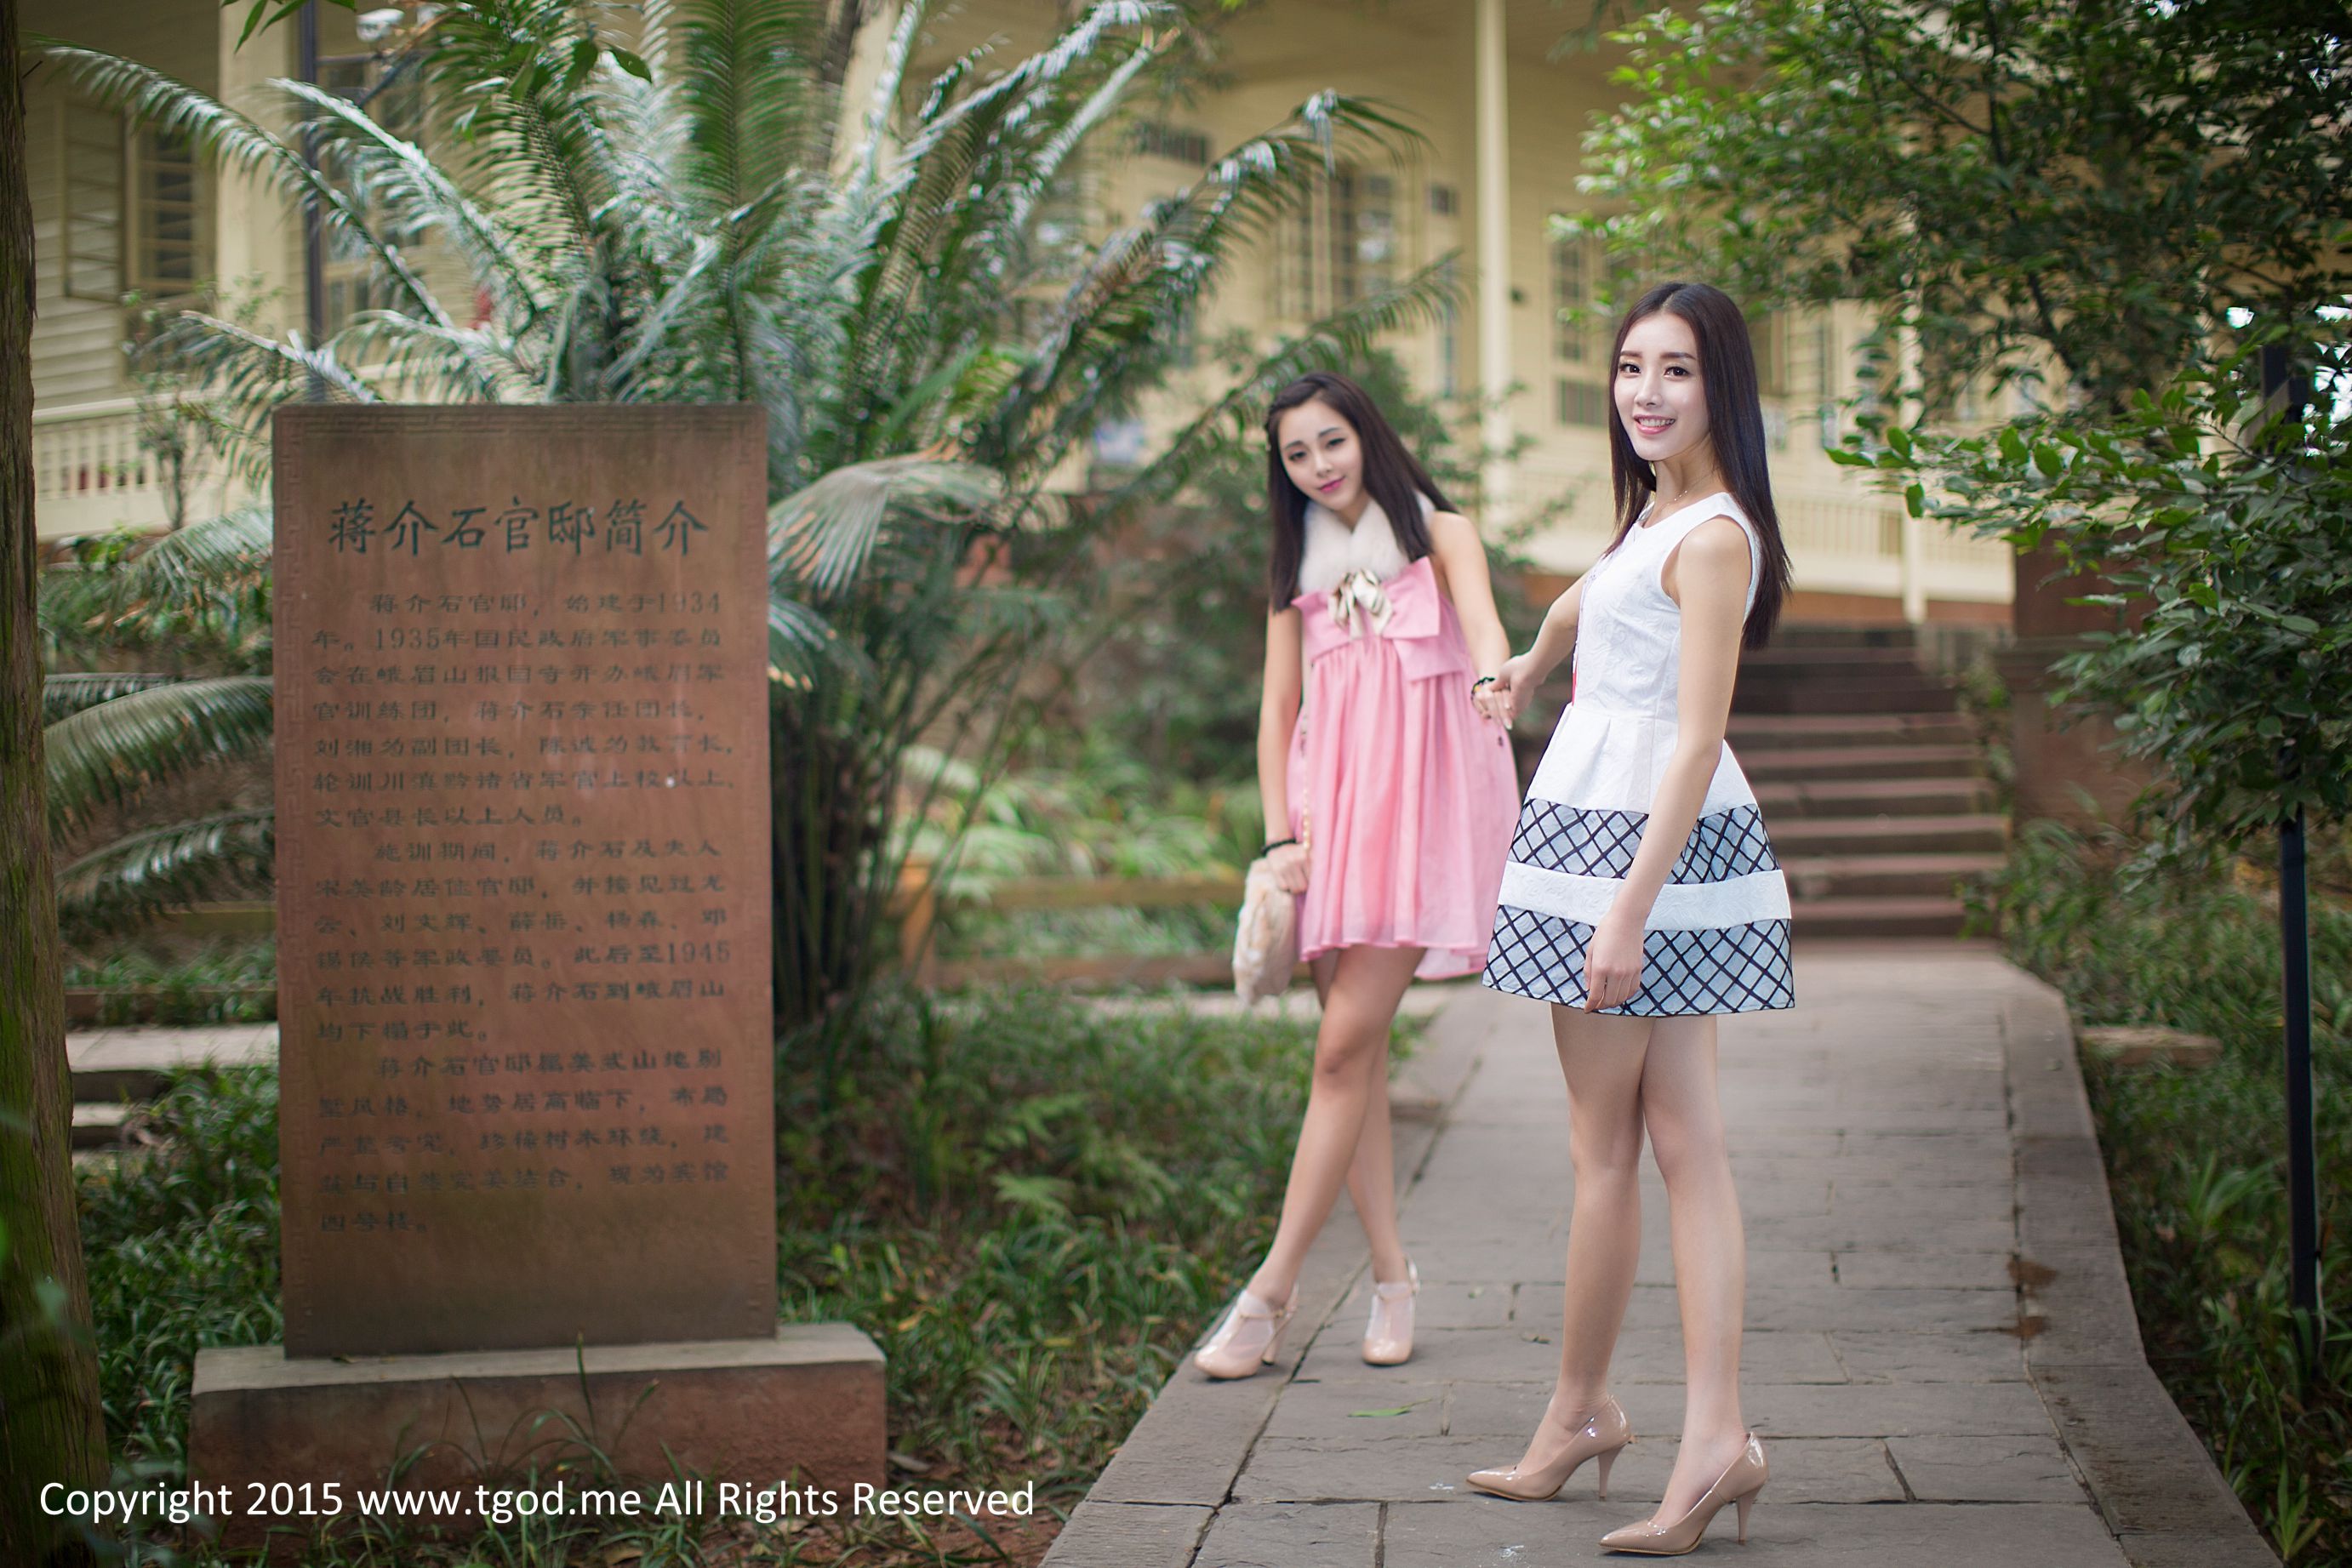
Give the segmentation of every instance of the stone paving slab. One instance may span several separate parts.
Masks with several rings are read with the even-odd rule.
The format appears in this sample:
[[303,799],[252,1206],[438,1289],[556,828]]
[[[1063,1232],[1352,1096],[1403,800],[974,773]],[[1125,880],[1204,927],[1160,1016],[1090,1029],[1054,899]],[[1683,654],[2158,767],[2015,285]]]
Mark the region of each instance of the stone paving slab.
[[[2063,1006],[2049,988],[1968,944],[1801,945],[1796,1011],[1726,1019],[1721,1031],[1722,1093],[1750,1246],[1743,1402],[1773,1465],[1742,1565],[1946,1565],[1958,1550],[2006,1568],[2248,1568],[2276,1563],[2144,1362]],[[1360,1234],[1343,1203],[1308,1263],[1301,1314],[1315,1323],[1269,1372],[1238,1384],[1211,1384],[1188,1366],[1176,1373],[1046,1559],[1051,1568],[1107,1563],[1425,1568],[1627,1562],[1599,1551],[1598,1537],[1654,1508],[1675,1458],[1683,1368],[1666,1202],[1653,1170],[1643,1180],[1643,1255],[1612,1377],[1639,1434],[1601,1501],[1589,1467],[1550,1501],[1516,1504],[1467,1488],[1468,1470],[1515,1460],[1549,1398],[1572,1186],[1562,1084],[1543,1008],[1459,988],[1431,1022],[1415,1088],[1435,1120],[1399,1130],[1403,1232],[1423,1278],[1415,1356],[1401,1368],[1367,1367],[1357,1353],[1368,1291]],[[1735,1521],[1727,1511],[1707,1542],[1727,1548]],[[1194,1528],[1190,1557],[1163,1553]]]

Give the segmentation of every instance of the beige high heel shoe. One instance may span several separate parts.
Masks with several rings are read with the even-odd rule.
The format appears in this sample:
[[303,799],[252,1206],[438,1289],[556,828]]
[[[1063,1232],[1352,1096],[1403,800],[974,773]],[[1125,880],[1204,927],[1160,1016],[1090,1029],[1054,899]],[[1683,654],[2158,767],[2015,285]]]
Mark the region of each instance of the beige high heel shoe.
[[1518,1500],[1541,1500],[1555,1495],[1587,1458],[1598,1458],[1599,1498],[1606,1500],[1609,1474],[1618,1454],[1634,1440],[1630,1422],[1619,1403],[1612,1396],[1586,1415],[1566,1449],[1545,1463],[1533,1468],[1519,1466],[1482,1469],[1467,1476],[1468,1484],[1486,1492]]
[[1413,1299],[1419,1290],[1418,1267],[1409,1260],[1407,1281],[1373,1283],[1370,1309],[1361,1348],[1362,1360],[1373,1365],[1391,1365],[1404,1363],[1412,1354],[1413,1329]]
[[1681,1555],[1694,1551],[1713,1517],[1727,1503],[1737,1503],[1738,1542],[1746,1542],[1749,1511],[1769,1475],[1760,1444],[1751,1431],[1742,1451],[1682,1518],[1664,1527],[1653,1520],[1623,1527],[1601,1538],[1601,1545],[1612,1551],[1651,1555]]
[[1250,1376],[1276,1357],[1285,1333],[1297,1309],[1297,1289],[1295,1283],[1286,1301],[1278,1310],[1245,1290],[1210,1341],[1193,1354],[1195,1364],[1211,1378],[1228,1379]]

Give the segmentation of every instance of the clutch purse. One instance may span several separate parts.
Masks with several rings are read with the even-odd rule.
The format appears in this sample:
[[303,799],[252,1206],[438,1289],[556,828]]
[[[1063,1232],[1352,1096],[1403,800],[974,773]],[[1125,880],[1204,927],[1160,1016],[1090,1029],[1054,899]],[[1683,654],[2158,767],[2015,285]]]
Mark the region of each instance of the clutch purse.
[[1235,994],[1245,1007],[1263,998],[1280,996],[1289,986],[1298,959],[1297,896],[1278,887],[1266,856],[1252,862],[1245,874],[1244,900],[1237,924],[1233,959]]

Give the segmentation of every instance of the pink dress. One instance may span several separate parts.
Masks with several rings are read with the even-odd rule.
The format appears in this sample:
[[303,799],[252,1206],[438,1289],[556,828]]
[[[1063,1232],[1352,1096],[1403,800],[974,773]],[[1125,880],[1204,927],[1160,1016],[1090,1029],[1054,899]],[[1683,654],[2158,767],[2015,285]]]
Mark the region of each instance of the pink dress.
[[1478,714],[1470,698],[1475,671],[1457,614],[1439,588],[1430,559],[1405,563],[1377,503],[1369,505],[1353,530],[1319,506],[1310,506],[1301,580],[1304,700],[1286,770],[1290,831],[1307,844],[1310,869],[1297,923],[1302,958],[1349,946],[1424,947],[1416,977],[1436,980],[1476,972],[1484,966],[1520,800],[1507,733]]

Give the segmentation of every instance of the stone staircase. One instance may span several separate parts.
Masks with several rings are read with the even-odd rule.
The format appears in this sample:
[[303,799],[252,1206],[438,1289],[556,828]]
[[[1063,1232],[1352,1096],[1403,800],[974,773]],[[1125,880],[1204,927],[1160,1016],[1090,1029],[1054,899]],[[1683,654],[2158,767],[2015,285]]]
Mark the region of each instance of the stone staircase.
[[2008,836],[1978,745],[1949,684],[1922,667],[1907,630],[1783,628],[1770,647],[1744,655],[1727,737],[1754,788],[1790,882],[1798,936],[1913,936],[1958,935],[1963,919],[1961,886],[1999,868]]
[[276,1057],[278,1029],[273,1022],[194,1027],[130,1026],[72,1030],[67,1037],[67,1051],[73,1100],[71,1146],[77,1164],[110,1159],[126,1145],[136,1145],[143,1137],[138,1113],[142,1105],[162,1092],[174,1071],[189,1068],[215,1068],[272,1062]]

